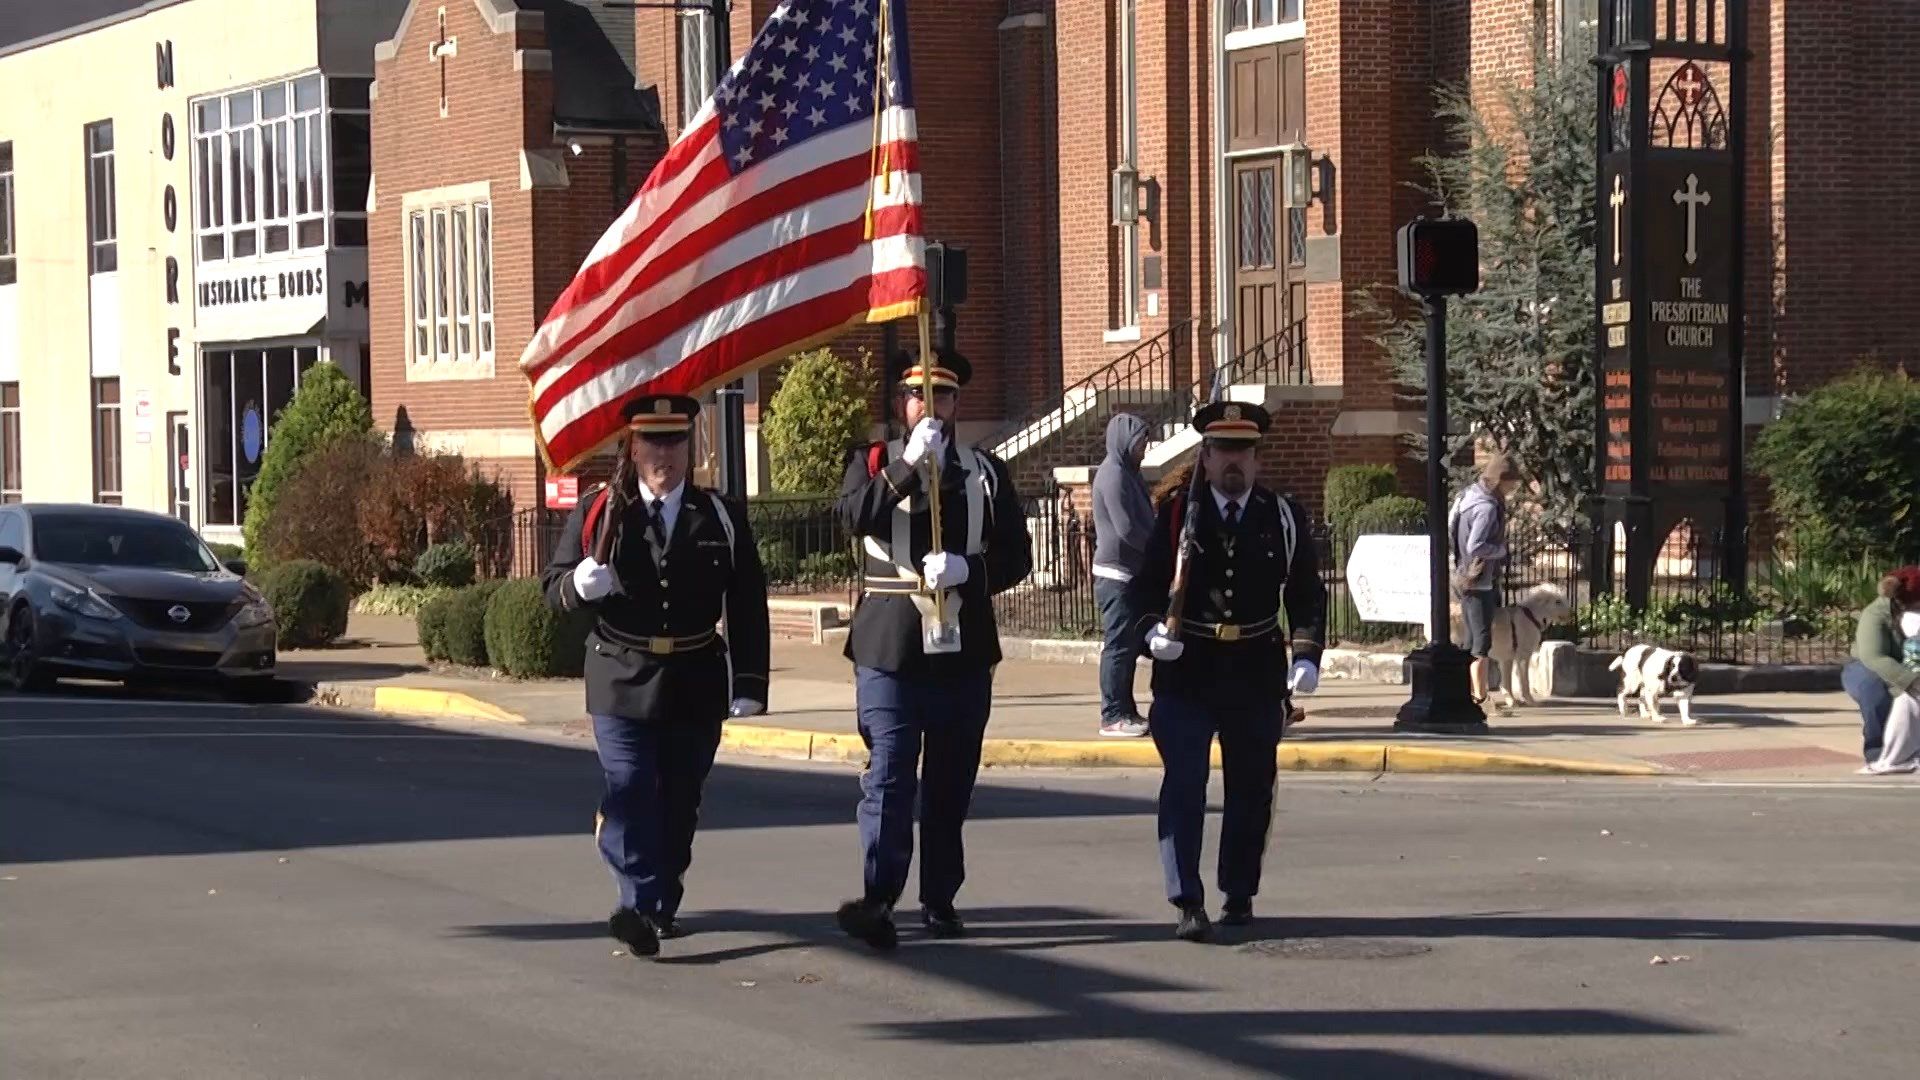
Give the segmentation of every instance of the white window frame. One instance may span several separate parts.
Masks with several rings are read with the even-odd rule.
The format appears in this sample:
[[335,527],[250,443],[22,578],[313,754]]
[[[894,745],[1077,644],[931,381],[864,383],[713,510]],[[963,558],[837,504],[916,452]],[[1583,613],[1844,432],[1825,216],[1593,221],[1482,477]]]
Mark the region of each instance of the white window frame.
[[[21,382],[13,381],[0,382],[0,504],[23,502],[24,480],[24,447],[22,397]],[[12,487],[6,485],[6,475],[9,465],[15,471],[18,484]],[[10,405],[5,400],[8,389],[12,391],[14,401]]]
[[[1118,86],[1117,119],[1121,163],[1138,166],[1138,85],[1137,0],[1116,0]],[[1124,332],[1138,329],[1141,323],[1140,225],[1137,221],[1117,226],[1118,302],[1108,336],[1108,340],[1126,340]]]
[[204,264],[242,262],[328,248],[328,216],[332,202],[326,82],[317,71],[193,99],[189,108],[192,123],[196,261]]
[[408,374],[410,380],[492,377],[495,347],[492,217],[489,186],[481,183],[429,192],[414,192],[403,198],[402,232],[406,279]]
[[688,127],[711,93],[714,85],[712,34],[712,13],[706,10],[682,9],[676,13],[676,37],[679,75],[680,125],[683,130]]
[[15,190],[13,156],[13,144],[9,141],[0,141],[0,288],[17,282],[17,234],[15,224]]
[[[85,125],[83,144],[87,158],[86,187],[88,215],[88,266],[90,274],[111,273],[117,271],[117,188],[113,121],[109,119]],[[95,150],[95,132],[105,132],[107,144],[106,150]]]
[[[1227,6],[1224,25],[1228,28],[1224,46],[1231,51],[1305,38],[1305,0],[1219,0]],[[1248,13],[1243,27],[1234,29],[1244,11]]]

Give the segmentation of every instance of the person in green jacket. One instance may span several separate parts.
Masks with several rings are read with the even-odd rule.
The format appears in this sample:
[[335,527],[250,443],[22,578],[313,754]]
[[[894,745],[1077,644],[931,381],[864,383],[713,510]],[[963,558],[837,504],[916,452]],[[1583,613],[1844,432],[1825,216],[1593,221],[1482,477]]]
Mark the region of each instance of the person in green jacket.
[[1904,638],[1899,625],[1901,615],[1910,610],[1920,610],[1920,566],[1909,566],[1891,572],[1879,583],[1879,595],[1860,612],[1850,661],[1842,670],[1842,685],[1860,709],[1863,720],[1863,757],[1869,766],[1881,758],[1887,721],[1896,695],[1913,691],[1920,682],[1920,672],[1903,664]]

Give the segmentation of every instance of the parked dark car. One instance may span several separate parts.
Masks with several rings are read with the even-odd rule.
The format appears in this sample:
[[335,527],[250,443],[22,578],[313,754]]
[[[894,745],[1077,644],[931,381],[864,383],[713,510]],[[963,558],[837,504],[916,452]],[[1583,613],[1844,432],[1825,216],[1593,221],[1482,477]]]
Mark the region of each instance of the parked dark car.
[[241,698],[270,691],[276,662],[274,614],[261,593],[244,580],[245,564],[223,564],[192,529],[172,517],[116,507],[24,504],[0,507],[0,655],[17,690],[44,689],[61,676],[154,684],[215,683]]

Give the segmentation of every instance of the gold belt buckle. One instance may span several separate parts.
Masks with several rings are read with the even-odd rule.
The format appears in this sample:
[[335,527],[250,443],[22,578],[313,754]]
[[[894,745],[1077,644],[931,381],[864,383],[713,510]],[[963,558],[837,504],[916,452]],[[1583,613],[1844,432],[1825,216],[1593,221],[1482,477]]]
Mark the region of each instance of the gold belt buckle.
[[1224,642],[1230,642],[1237,641],[1241,635],[1241,626],[1234,624],[1221,624],[1217,627],[1216,634],[1217,640]]
[[649,651],[657,655],[669,655],[675,652],[676,641],[670,637],[654,637],[649,640]]

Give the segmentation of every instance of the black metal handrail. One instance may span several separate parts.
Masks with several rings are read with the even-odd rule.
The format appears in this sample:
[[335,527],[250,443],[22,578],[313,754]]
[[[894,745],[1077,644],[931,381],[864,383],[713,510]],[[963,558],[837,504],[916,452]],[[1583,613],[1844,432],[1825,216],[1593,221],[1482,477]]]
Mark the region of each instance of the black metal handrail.
[[1306,322],[1302,319],[1295,321],[1234,357],[1227,365],[1226,385],[1310,385],[1312,380],[1306,353]]
[[1044,401],[985,443],[1004,460],[1010,460],[1075,425],[1064,424],[1057,428],[1040,428],[1040,423],[1078,395],[1090,395],[1092,421],[1102,426],[1118,411],[1144,412],[1178,393],[1179,355],[1197,320],[1189,318],[1176,323],[1063,390],[1057,398]]

